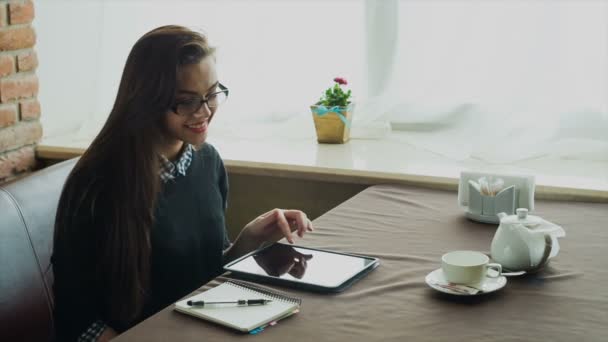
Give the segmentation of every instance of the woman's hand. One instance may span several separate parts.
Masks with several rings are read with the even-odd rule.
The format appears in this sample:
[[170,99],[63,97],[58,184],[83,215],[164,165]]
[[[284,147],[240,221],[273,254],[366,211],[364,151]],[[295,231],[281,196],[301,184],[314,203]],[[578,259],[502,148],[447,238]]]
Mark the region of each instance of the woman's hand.
[[245,226],[235,241],[233,245],[224,252],[224,263],[229,262],[247,253],[260,247],[263,242],[275,242],[285,237],[289,243],[294,243],[294,237],[292,232],[296,232],[299,237],[303,237],[305,233],[314,230],[312,223],[302,211],[298,210],[274,209],[259,216]]
[[250,238],[256,240],[260,243],[267,242],[275,242],[282,238],[286,238],[289,243],[294,243],[294,238],[292,232],[297,232],[298,237],[303,237],[305,233],[314,230],[312,223],[302,211],[297,210],[274,209],[261,215],[249,223],[244,227],[243,232]]

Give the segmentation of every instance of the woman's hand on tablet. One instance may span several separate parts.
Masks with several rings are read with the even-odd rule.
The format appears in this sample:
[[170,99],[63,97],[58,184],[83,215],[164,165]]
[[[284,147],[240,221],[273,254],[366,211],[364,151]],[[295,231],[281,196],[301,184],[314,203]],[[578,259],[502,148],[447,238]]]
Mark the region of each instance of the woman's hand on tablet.
[[312,223],[308,218],[305,213],[299,210],[274,209],[259,216],[245,226],[243,230],[249,238],[256,240],[260,243],[267,242],[275,242],[284,237],[290,243],[294,244],[294,237],[292,233],[295,232],[300,238],[304,237],[305,233],[314,230]]
[[293,234],[294,232],[300,237],[304,237],[305,233],[309,232],[314,230],[312,223],[308,218],[305,213],[299,210],[274,209],[259,216],[245,226],[233,244],[224,253],[224,263],[231,261],[249,252],[258,248],[264,243],[270,242],[272,243],[284,238],[291,244],[295,242]]

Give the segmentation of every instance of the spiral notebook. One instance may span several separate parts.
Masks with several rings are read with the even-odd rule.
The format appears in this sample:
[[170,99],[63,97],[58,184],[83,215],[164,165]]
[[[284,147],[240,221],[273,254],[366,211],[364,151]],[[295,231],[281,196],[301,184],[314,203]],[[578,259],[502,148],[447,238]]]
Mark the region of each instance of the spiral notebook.
[[[288,296],[278,292],[272,291],[247,283],[235,281],[227,281],[213,288],[180,301],[176,303],[174,309],[180,312],[223,325],[244,332],[250,332],[287,317],[298,312],[301,304],[301,299]],[[211,305],[203,307],[188,306],[187,301],[231,301],[249,299],[269,299],[273,301],[264,305],[240,306],[236,305]]]

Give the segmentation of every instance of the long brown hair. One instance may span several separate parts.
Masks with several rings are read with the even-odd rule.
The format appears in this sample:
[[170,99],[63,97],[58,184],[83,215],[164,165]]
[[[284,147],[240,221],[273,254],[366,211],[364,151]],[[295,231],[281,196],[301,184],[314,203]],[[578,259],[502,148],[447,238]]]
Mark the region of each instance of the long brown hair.
[[115,103],[103,128],[77,163],[67,180],[61,196],[55,222],[54,247],[63,239],[70,240],[69,236],[89,227],[78,226],[73,219],[75,213],[90,215],[91,221],[100,222],[92,236],[96,237],[94,257],[95,279],[102,295],[104,316],[126,327],[135,321],[142,312],[149,284],[151,248],[150,231],[154,223],[154,214],[161,185],[160,181],[158,152],[163,140],[164,117],[175,100],[177,71],[180,65],[197,63],[214,52],[203,35],[180,26],[163,26],[147,33],[136,42],[129,55],[125,65]]

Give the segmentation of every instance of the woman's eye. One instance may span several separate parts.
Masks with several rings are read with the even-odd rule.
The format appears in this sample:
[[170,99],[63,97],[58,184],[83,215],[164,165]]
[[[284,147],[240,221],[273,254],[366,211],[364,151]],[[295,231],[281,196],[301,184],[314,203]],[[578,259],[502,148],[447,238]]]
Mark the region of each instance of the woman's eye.
[[186,99],[178,101],[178,104],[185,105],[191,105],[196,104],[201,101],[200,100],[193,98],[191,99]]

